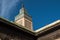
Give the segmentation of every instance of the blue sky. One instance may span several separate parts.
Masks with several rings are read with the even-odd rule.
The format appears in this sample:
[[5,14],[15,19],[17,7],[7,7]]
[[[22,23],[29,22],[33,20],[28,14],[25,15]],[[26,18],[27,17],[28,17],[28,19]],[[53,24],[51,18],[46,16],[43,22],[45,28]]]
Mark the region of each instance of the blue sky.
[[[30,15],[31,15],[33,20],[33,24],[34,30],[35,30],[42,27],[55,21],[60,19],[60,0],[23,0],[24,2],[25,7]],[[19,9],[21,8],[21,2],[20,1],[22,0],[0,0],[0,16],[5,18],[11,21],[13,21],[15,16],[19,13]]]

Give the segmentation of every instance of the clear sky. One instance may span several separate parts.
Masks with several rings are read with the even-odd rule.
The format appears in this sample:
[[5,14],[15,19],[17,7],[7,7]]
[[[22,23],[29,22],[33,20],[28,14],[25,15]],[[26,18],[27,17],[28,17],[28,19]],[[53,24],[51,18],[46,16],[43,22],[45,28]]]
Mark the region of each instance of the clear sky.
[[[24,2],[25,7],[30,15],[31,15],[33,20],[33,24],[34,30],[35,30],[42,27],[55,21],[60,19],[60,0],[23,0]],[[13,21],[15,16],[19,13],[19,8],[20,10],[21,6],[20,0],[2,0],[4,1],[0,0],[0,16],[1,16],[11,21]]]

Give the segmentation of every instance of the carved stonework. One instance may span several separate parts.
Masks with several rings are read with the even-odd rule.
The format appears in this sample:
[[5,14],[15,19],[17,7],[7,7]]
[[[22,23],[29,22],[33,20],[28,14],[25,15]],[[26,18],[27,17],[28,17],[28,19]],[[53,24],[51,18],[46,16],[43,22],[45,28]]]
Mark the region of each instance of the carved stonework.
[[46,35],[39,38],[37,39],[40,40],[59,40],[60,38],[60,30],[58,30],[56,31]]

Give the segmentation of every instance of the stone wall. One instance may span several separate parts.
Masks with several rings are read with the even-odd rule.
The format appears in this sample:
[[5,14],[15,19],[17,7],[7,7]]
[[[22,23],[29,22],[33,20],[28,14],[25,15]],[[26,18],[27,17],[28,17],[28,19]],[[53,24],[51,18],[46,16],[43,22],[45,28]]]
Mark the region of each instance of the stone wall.
[[31,38],[23,35],[17,36],[13,35],[15,36],[11,35],[13,36],[9,35],[3,33],[0,33],[0,39],[3,40],[35,40]]
[[35,37],[30,34],[19,29],[15,28],[12,26],[0,23],[0,40],[35,40]]
[[60,30],[56,30],[56,31],[48,34],[44,36],[38,38],[37,40],[60,40]]

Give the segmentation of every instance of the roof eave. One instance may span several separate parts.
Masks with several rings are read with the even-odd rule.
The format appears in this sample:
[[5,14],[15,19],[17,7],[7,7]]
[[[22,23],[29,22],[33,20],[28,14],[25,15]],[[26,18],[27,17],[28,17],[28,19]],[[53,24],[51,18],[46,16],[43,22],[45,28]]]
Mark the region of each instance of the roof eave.
[[54,22],[41,28],[33,32],[37,33],[35,34],[37,35],[49,30],[50,29],[51,29],[59,25],[60,25],[60,20],[58,20]]
[[21,25],[18,25],[13,22],[10,21],[4,18],[0,17],[0,21],[1,21],[7,24],[17,28],[30,34],[35,35],[35,32],[25,28],[21,27]]

